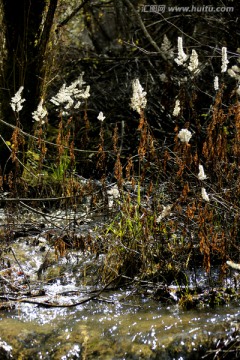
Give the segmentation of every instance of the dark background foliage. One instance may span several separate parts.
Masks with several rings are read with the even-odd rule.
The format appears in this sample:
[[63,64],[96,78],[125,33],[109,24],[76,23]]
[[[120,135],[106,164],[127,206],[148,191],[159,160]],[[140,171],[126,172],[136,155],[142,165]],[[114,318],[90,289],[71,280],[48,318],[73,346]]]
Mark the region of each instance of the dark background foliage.
[[[106,149],[111,148],[111,138],[116,122],[121,133],[124,120],[124,129],[122,141],[123,155],[134,154],[139,140],[136,131],[138,124],[138,114],[130,109],[130,100],[132,92],[132,81],[138,77],[147,95],[146,115],[155,139],[167,141],[169,146],[173,146],[176,128],[186,126],[196,133],[199,140],[197,145],[200,150],[205,137],[205,130],[209,120],[210,106],[214,103],[215,93],[213,86],[214,76],[218,75],[221,83],[226,85],[223,98],[227,107],[231,93],[235,86],[235,81],[226,74],[221,74],[221,47],[227,46],[230,66],[236,63],[238,55],[237,50],[239,46],[239,26],[238,15],[240,4],[236,1],[215,1],[213,7],[233,7],[233,11],[212,12],[206,10],[206,4],[202,1],[195,2],[183,1],[165,1],[165,12],[157,12],[152,8],[163,4],[158,1],[101,0],[89,1],[76,1],[72,7],[65,1],[52,0],[48,3],[44,1],[37,2],[19,1],[17,9],[11,1],[2,1],[3,21],[6,43],[3,53],[3,62],[1,78],[1,117],[14,125],[15,119],[9,106],[10,97],[24,84],[24,96],[27,100],[24,105],[20,121],[23,130],[30,132],[33,126],[31,115],[42,96],[47,100],[59,90],[63,83],[69,84],[84,71],[84,79],[91,87],[91,96],[87,105],[88,126],[86,130],[86,118],[84,111],[74,114],[77,133],[75,137],[75,147],[97,149],[100,123],[96,118],[100,110],[105,114]],[[177,56],[177,37],[182,36],[185,53],[190,55],[193,48],[198,52],[200,64],[200,74],[191,77],[187,68],[177,65],[173,58],[169,59],[160,49],[165,35],[170,39],[175,57]],[[84,167],[82,162],[78,170],[88,175],[97,167],[93,156]],[[172,116],[176,97],[180,99],[182,107],[181,114],[177,119]],[[57,127],[58,119],[55,111],[49,108],[49,124]],[[170,10],[171,6],[194,7],[195,10],[190,12]],[[11,135],[12,130],[1,124],[0,129],[7,141]],[[2,148],[2,155],[6,149]]]
[[[159,5],[159,1],[145,2],[119,0],[121,1],[101,1],[87,2],[79,15],[84,24],[84,30],[80,43],[75,31],[71,43],[67,44],[60,41],[59,54],[59,62],[63,70],[54,86],[67,79],[68,82],[74,79],[78,73],[85,72],[84,79],[91,87],[91,96],[88,103],[88,115],[91,126],[89,138],[93,145],[99,124],[97,118],[99,111],[103,111],[106,118],[105,122],[110,134],[117,122],[121,128],[121,120],[125,122],[124,144],[123,148],[128,153],[133,153],[136,148],[138,139],[136,135],[138,116],[130,107],[130,99],[132,92],[132,80],[138,77],[147,95],[148,101],[146,111],[146,115],[154,135],[157,139],[166,140],[169,146],[173,145],[176,126],[182,127],[187,125],[199,138],[199,149],[205,138],[204,131],[208,123],[210,112],[210,106],[214,103],[215,93],[213,86],[213,80],[216,75],[226,85],[224,96],[226,107],[229,101],[229,95],[235,86],[235,81],[225,74],[221,74],[221,50],[223,46],[227,46],[230,66],[236,63],[238,55],[237,50],[239,46],[238,27],[238,15],[239,4],[235,1],[222,2],[217,0],[213,6],[234,6],[234,11],[218,12],[198,11],[206,5],[202,2],[188,2],[170,1],[164,2],[166,6],[196,6],[196,12],[173,11],[157,12],[149,11],[149,5]],[[198,52],[200,64],[200,74],[191,78],[188,69],[177,65],[173,59],[167,59],[160,49],[165,34],[171,42],[174,54],[177,58],[177,37],[182,35],[185,52],[190,55],[193,48]],[[176,97],[180,99],[182,106],[181,116],[176,120],[172,115]],[[81,147],[84,143],[81,134],[76,145]],[[80,123],[80,127],[84,125],[83,115]],[[62,37],[67,29],[62,28]]]

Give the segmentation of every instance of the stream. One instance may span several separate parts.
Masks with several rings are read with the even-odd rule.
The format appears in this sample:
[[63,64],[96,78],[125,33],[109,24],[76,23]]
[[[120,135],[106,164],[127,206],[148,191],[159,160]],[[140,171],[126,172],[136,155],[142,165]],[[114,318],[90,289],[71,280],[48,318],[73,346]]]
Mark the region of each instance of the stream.
[[[26,304],[18,306],[13,310],[1,313],[0,332],[1,338],[9,348],[11,356],[5,358],[24,359],[141,359],[200,359],[205,350],[201,344],[203,342],[216,340],[224,334],[239,319],[240,309],[235,307],[228,306],[212,311],[180,311],[177,306],[163,307],[155,302],[138,299],[134,299],[123,305],[118,300],[119,294],[108,295],[108,299],[114,300],[113,304],[96,301],[70,309],[47,309],[39,308],[35,305]],[[187,352],[191,352],[191,357],[186,356]]]
[[[237,302],[218,306],[213,309],[206,307],[196,310],[182,310],[177,303],[163,303],[154,299],[146,293],[137,291],[135,286],[130,285],[116,290],[99,285],[99,268],[104,259],[104,255],[95,256],[86,251],[71,250],[64,256],[56,256],[55,248],[46,240],[46,235],[43,231],[38,234],[19,236],[2,256],[1,284],[0,337],[0,359],[36,360],[41,359],[97,359],[101,360],[150,359],[171,360],[202,359],[205,354],[207,359],[214,359],[206,351],[224,336],[232,333],[237,329],[240,315],[240,308]],[[39,269],[47,258],[47,264],[41,273]],[[16,289],[23,295],[15,297]]]

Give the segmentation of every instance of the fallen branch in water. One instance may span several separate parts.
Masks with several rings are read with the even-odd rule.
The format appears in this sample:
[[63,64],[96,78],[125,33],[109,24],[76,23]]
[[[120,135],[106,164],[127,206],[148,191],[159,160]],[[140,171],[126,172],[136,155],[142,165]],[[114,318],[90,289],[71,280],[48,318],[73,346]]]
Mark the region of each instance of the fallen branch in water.
[[[121,276],[117,276],[117,277],[113,279],[100,290],[94,294],[88,297],[83,298],[79,301],[75,303],[69,304],[58,304],[46,301],[43,302],[35,300],[31,300],[31,297],[26,298],[22,298],[16,297],[17,298],[6,296],[0,296],[0,299],[10,301],[14,301],[20,303],[27,303],[50,308],[52,307],[57,308],[57,307],[66,308],[74,307],[80,305],[81,305],[92,300],[106,301],[106,299],[98,299],[98,298],[102,292],[103,292],[107,289],[109,285],[119,278]],[[36,298],[35,294],[32,298]],[[42,294],[38,295],[42,297]]]

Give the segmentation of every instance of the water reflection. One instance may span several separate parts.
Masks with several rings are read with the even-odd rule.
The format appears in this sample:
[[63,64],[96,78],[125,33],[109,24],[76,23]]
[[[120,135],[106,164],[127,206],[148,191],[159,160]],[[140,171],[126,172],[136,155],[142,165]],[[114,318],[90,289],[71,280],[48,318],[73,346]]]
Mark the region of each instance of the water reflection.
[[[236,304],[212,309],[183,311],[176,305],[164,306],[159,302],[147,297],[136,296],[131,290],[102,293],[97,299],[69,308],[45,308],[33,304],[15,303],[15,310],[1,313],[0,330],[0,338],[15,350],[18,355],[14,358],[33,359],[68,359],[81,358],[105,360],[109,359],[118,360],[134,358],[149,359],[162,359],[160,352],[173,346],[174,351],[178,350],[177,359],[185,359],[181,352],[185,349],[191,349],[197,352],[203,339],[224,334],[226,329],[233,329],[237,321],[239,321],[240,309]],[[50,273],[40,284],[46,295],[41,296],[44,302],[50,301],[62,304],[71,304],[78,301],[79,297],[86,296],[95,290],[91,276],[84,278],[81,274],[82,269],[79,265],[91,265],[91,258],[81,254],[66,260],[60,259],[59,263],[53,263],[54,274]],[[18,257],[23,265],[25,272],[34,277],[45,256],[37,247],[29,247],[24,241],[19,241]],[[173,360],[172,352],[168,350],[169,357],[164,358]],[[64,267],[60,274],[60,262]],[[18,242],[13,246],[18,246]]]
[[[183,312],[176,307],[170,308],[159,307],[158,304],[149,300],[143,304],[140,298],[138,308],[135,300],[133,306],[122,306],[117,300],[115,304],[95,301],[72,309],[60,308],[45,309],[29,304],[20,304],[14,312],[3,314],[0,324],[1,339],[14,346],[16,339],[21,338],[22,348],[28,343],[29,348],[41,347],[41,352],[36,359],[44,358],[58,347],[62,348],[66,341],[69,345],[68,355],[63,355],[62,359],[70,359],[80,353],[81,346],[84,342],[88,352],[101,351],[106,355],[113,344],[117,344],[128,353],[132,351],[139,351],[143,354],[150,354],[150,359],[156,350],[167,348],[171,342],[181,347],[188,346],[197,349],[196,345],[199,338],[213,334],[224,333],[226,323],[239,319],[240,309],[232,306],[228,306],[209,311],[201,310],[201,317],[197,311]],[[112,299],[119,297],[112,294]],[[109,359],[116,359],[109,354]],[[90,354],[90,359],[95,357]],[[40,339],[44,339],[43,344]]]

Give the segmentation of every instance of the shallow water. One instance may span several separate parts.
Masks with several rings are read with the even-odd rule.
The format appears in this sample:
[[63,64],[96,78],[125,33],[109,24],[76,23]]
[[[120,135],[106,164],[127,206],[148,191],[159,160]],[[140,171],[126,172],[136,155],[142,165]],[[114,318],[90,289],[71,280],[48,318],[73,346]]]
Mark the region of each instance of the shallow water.
[[[200,310],[183,311],[176,305],[167,306],[146,296],[136,295],[134,287],[117,291],[105,291],[97,299],[91,300],[83,304],[66,308],[62,307],[47,308],[34,304],[22,303],[15,301],[9,302],[16,307],[6,311],[0,310],[0,347],[5,351],[0,354],[0,359],[19,359],[23,360],[32,359],[52,359],[56,360],[77,359],[119,360],[130,359],[152,359],[169,360],[200,359],[209,344],[217,340],[227,332],[232,331],[237,327],[240,319],[240,307],[237,303],[218,307],[214,309],[204,308]],[[21,284],[18,274],[21,269],[28,275],[31,289],[41,289],[45,291],[45,295],[36,298],[40,302],[62,304],[71,304],[91,295],[93,290],[99,289],[97,268],[103,259],[99,256],[98,263],[92,255],[75,251],[71,251],[67,257],[56,259],[54,249],[46,240],[45,235],[17,239],[12,245],[18,263],[11,252],[4,255],[4,259],[10,261],[12,271],[8,278],[15,287]],[[51,264],[38,280],[37,271],[47,255]],[[198,275],[198,282],[201,286],[206,279],[200,271]],[[22,290],[28,290],[24,277],[22,277]]]
[[152,300],[135,297],[121,303],[122,293],[115,294],[104,294],[104,301],[92,300],[88,303],[71,308],[51,308],[47,309],[29,304],[18,304],[15,309],[7,312],[0,312],[0,333],[1,339],[11,346],[14,358],[25,359],[76,359],[81,358],[94,359],[187,359],[186,349],[195,350],[197,359],[202,340],[218,338],[235,326],[240,316],[240,307],[232,306],[226,306],[211,310],[207,309],[199,311],[183,311],[177,306],[164,307]]

